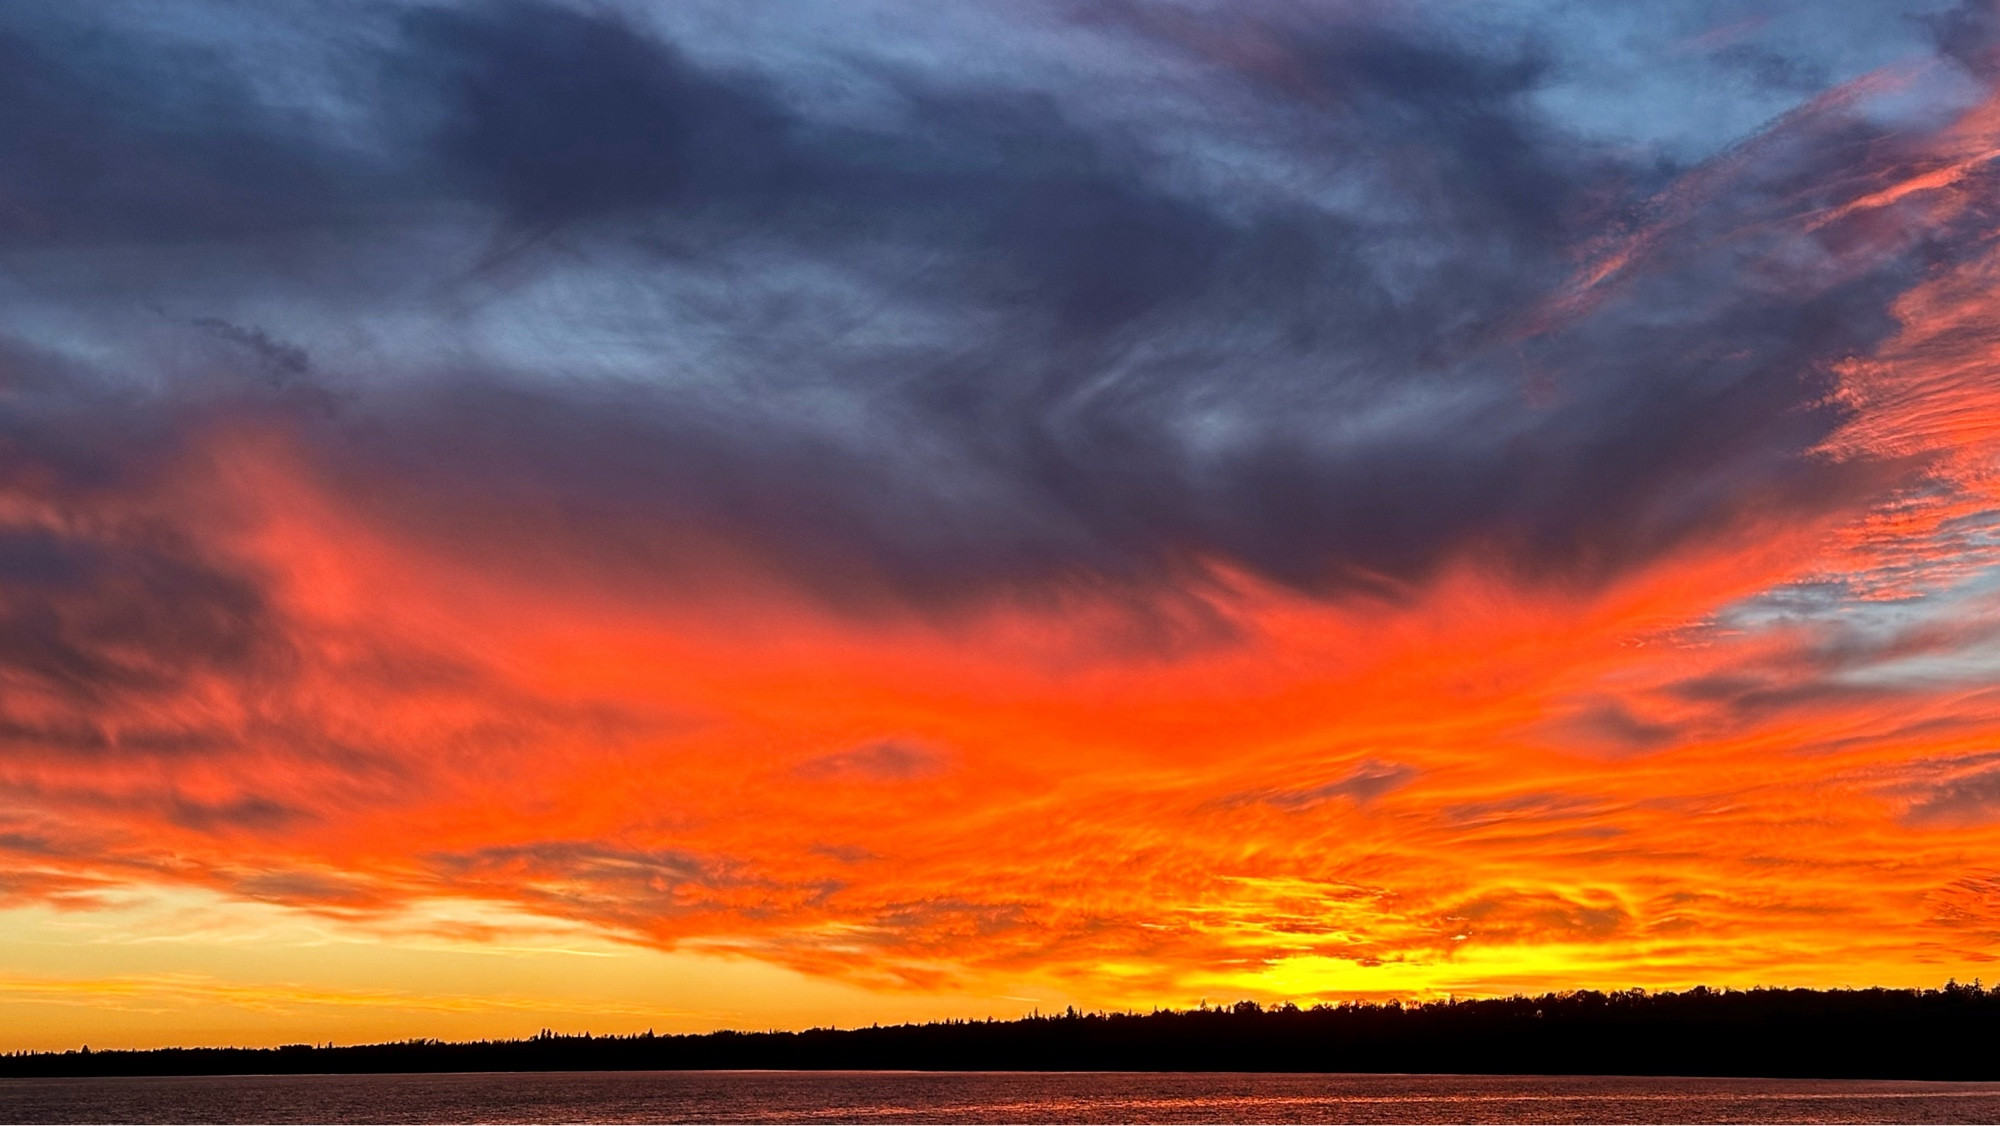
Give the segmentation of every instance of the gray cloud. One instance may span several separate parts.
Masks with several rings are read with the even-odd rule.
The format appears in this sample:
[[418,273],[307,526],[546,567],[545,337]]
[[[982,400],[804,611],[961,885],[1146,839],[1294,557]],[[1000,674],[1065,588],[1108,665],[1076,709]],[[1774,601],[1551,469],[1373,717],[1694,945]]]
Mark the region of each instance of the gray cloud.
[[890,782],[911,780],[937,774],[948,768],[949,758],[941,752],[907,742],[886,741],[808,759],[794,768],[796,774],[806,779]]
[[1539,826],[1555,822],[1598,819],[1614,809],[1613,804],[1599,797],[1558,792],[1533,792],[1488,800],[1451,804],[1442,810],[1445,821],[1458,828],[1478,829],[1524,822]]
[[1230,804],[1257,802],[1288,811],[1300,811],[1314,808],[1336,799],[1346,799],[1357,805],[1365,805],[1408,784],[1418,776],[1419,771],[1409,765],[1368,759],[1357,764],[1338,778],[1322,784],[1293,789],[1273,788],[1248,792],[1229,799]]
[[[34,284],[0,291],[0,323],[70,367],[35,410],[0,416],[32,463],[111,483],[143,475],[212,419],[247,413],[288,429],[328,479],[386,524],[499,567],[589,561],[635,583],[684,574],[690,536],[724,541],[835,604],[929,606],[1073,591],[1192,592],[1218,563],[1316,594],[1401,596],[1468,556],[1532,582],[1597,583],[1746,520],[1808,512],[1874,495],[1921,467],[1811,455],[1845,420],[1829,371],[1895,330],[1889,302],[1966,234],[1919,230],[1864,242],[1802,220],[1854,191],[1856,162],[1892,163],[1921,145],[1924,122],[1811,115],[1664,190],[1685,167],[1605,140],[1547,97],[1580,73],[1556,23],[1477,41],[1440,20],[1202,8],[1181,22],[1110,4],[1069,9],[1073,24],[1139,74],[1117,114],[1085,111],[1095,77],[1023,62],[969,72],[854,52],[820,61],[869,93],[867,111],[802,101],[785,55],[676,39],[670,26],[601,6],[510,0],[487,4],[347,4],[340,27],[208,13],[200,35],[122,19],[92,34],[56,5],[17,5],[0,23],[8,169],[0,173],[0,264]],[[1581,253],[1608,234],[1631,240],[1629,261],[1584,301],[1568,292]],[[1852,62],[1808,59],[1758,31],[1743,56],[1794,85]],[[1954,59],[1976,52],[1980,26],[1969,10],[1930,25]],[[37,574],[84,547],[23,544],[2,565]],[[137,384],[157,398],[86,425],[93,409]],[[155,559],[140,586],[197,582]],[[290,102],[272,94],[273,67],[300,76]],[[24,639],[54,669],[61,637]],[[220,604],[177,629],[223,628]],[[1703,65],[1746,65],[1720,48]]]
[[1907,823],[1920,826],[1957,826],[1983,824],[2000,818],[2000,770],[1989,769],[1964,774],[1956,777],[1911,787],[1906,792],[1908,803],[1903,818]]

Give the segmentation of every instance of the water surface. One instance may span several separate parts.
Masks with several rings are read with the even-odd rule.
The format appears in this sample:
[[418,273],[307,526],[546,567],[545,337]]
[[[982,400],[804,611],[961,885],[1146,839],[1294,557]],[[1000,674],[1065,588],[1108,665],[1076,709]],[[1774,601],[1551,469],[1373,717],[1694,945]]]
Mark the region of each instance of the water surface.
[[1268,1122],[1278,1123],[1625,1122],[2000,1123],[2000,1084],[1867,1081],[1485,1076],[1082,1073],[751,1072],[739,1071],[263,1076],[0,1080],[0,1122],[286,1123],[761,1122],[787,1123]]

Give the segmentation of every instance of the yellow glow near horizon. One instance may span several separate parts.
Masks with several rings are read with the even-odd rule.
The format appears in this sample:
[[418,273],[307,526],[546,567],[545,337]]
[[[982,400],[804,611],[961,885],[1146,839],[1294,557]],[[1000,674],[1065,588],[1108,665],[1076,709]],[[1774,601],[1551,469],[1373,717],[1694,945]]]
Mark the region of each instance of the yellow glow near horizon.
[[[118,905],[85,911],[37,906],[0,910],[0,945],[9,955],[0,977],[0,1050],[319,1043],[368,1043],[416,1037],[463,1039],[525,1037],[541,1029],[608,1034],[812,1027],[854,1023],[861,1012],[886,1020],[1018,1015],[1036,1004],[1060,1009],[1071,997],[1015,998],[974,994],[886,995],[811,977],[741,957],[666,952],[604,939],[584,929],[465,904],[429,905],[362,927],[274,905],[248,904],[186,889],[145,887],[124,891]],[[423,933],[453,915],[502,929],[502,937],[462,941]]]

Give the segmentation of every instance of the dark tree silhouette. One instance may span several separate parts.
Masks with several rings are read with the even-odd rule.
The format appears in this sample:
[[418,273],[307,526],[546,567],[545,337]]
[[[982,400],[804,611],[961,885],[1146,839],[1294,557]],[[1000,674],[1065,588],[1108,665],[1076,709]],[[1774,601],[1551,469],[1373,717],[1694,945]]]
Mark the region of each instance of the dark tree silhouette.
[[0,1056],[0,1076],[577,1070],[822,1069],[1402,1072],[2000,1079],[2000,992],[1954,982],[1932,990],[1693,989],[1676,993],[1582,991],[1487,1000],[1263,1007],[1254,1002],[1147,1014],[1077,1012],[1004,1021],[955,1021],[848,1029],[629,1036],[560,1035],[546,1029],[529,1039],[454,1043],[425,1039],[375,1045],[24,1052]]

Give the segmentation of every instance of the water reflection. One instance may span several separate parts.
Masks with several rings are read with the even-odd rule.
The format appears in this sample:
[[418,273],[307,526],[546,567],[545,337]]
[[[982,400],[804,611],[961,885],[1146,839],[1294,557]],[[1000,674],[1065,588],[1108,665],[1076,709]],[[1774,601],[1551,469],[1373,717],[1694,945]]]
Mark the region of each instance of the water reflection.
[[2000,1084],[1603,1077],[1057,1073],[639,1072],[350,1076],[277,1076],[0,1080],[0,1120],[12,1122],[418,1122],[893,1122],[897,1123],[1162,1122],[1380,1123],[1773,1122],[2000,1122]]

